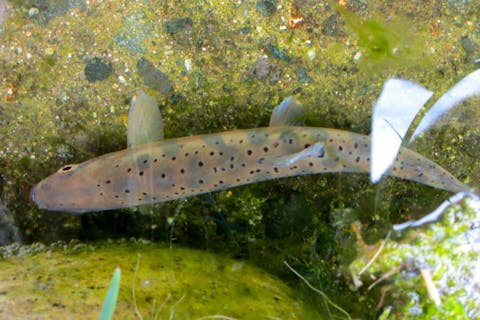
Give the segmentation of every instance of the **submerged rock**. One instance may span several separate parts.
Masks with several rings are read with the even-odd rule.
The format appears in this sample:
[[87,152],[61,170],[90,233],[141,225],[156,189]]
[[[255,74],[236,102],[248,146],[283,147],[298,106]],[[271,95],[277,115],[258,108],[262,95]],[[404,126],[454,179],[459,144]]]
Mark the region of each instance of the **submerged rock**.
[[38,9],[37,13],[31,16],[33,20],[42,25],[47,24],[49,20],[57,16],[64,15],[72,8],[76,8],[82,10],[87,10],[87,5],[85,0],[35,0],[31,2],[31,9]]
[[138,74],[142,77],[145,84],[163,94],[167,94],[171,92],[173,88],[168,76],[159,70],[148,60],[144,58],[140,58],[138,62],[137,61],[137,66]]
[[101,81],[105,79],[112,73],[113,69],[111,65],[104,62],[101,58],[97,57],[96,57],[89,61],[85,67],[84,72],[86,79],[90,82]]
[[144,42],[150,35],[150,31],[151,27],[146,21],[146,14],[142,11],[140,11],[135,13],[130,16],[124,17],[121,29],[114,37],[114,41],[120,45],[125,47],[135,52],[142,53],[148,52]]
[[[127,242],[104,245],[97,248],[79,243],[68,245],[58,244],[39,252],[35,254],[11,257],[0,261],[0,280],[2,287],[0,298],[0,318],[5,319],[93,319],[98,317],[114,269],[119,266],[122,271],[120,290],[113,319],[138,319],[135,308],[147,319],[200,319],[221,315],[226,319],[255,319],[259,316],[267,319],[321,319],[319,314],[301,298],[301,294],[269,274],[247,263],[204,252],[179,248],[170,249],[165,246],[135,242]],[[131,294],[135,289],[135,299]]]
[[276,64],[270,63],[267,57],[262,57],[257,60],[254,67],[251,72],[252,76],[260,80],[267,79],[272,83],[278,82],[281,78],[282,72],[281,68]]
[[170,20],[165,23],[165,29],[167,33],[174,34],[180,31],[185,30],[189,30],[191,29],[193,24],[192,20],[188,17],[184,17],[186,18],[179,18]]
[[20,242],[21,240],[20,233],[16,225],[13,217],[11,213],[0,201],[0,247],[14,242]]
[[258,11],[265,17],[267,17],[273,15],[276,11],[277,9],[275,0],[259,0],[261,1],[257,1],[255,5]]

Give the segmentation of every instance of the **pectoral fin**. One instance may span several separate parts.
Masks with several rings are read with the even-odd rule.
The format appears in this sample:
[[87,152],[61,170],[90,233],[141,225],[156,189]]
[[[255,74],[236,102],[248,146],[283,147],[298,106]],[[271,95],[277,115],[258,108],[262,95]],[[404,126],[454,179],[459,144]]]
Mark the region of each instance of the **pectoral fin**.
[[270,163],[276,167],[288,167],[294,165],[298,161],[302,159],[309,158],[323,158],[325,153],[324,149],[324,145],[321,143],[315,143],[315,144],[299,152],[283,156],[277,157],[263,161],[263,163]]
[[162,140],[164,139],[163,121],[155,98],[146,94],[142,91],[133,99],[128,118],[127,141],[127,147],[132,147],[150,142]]

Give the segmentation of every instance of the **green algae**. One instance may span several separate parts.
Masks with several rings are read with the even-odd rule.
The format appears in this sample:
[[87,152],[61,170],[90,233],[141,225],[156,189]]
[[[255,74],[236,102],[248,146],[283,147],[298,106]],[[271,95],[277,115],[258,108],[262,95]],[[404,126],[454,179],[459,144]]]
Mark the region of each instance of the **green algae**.
[[[360,240],[357,246],[360,256],[349,265],[355,285],[361,290],[369,284],[368,291],[372,290],[371,295],[378,295],[378,309],[390,314],[389,319],[401,319],[408,318],[421,319],[444,318],[478,318],[480,314],[478,290],[478,265],[480,261],[478,250],[478,222],[480,218],[479,203],[471,199],[448,208],[439,221],[416,228],[408,229],[403,232],[403,237],[399,238],[400,234],[395,234],[395,239],[386,239],[373,246],[368,246]],[[434,300],[432,292],[439,294],[438,302]],[[422,276],[422,272],[431,276],[431,281]],[[429,280],[432,284],[432,289],[428,289]]]
[[[147,319],[195,319],[217,315],[222,315],[237,319],[269,319],[273,318],[292,319],[321,319],[320,315],[301,298],[303,293],[295,291],[274,277],[246,262],[233,260],[210,253],[180,248],[169,249],[163,245],[150,244],[139,242],[118,242],[93,245],[56,245],[40,250],[33,248],[34,253],[11,256],[0,261],[0,277],[2,284],[2,293],[0,297],[0,315],[5,318],[32,318],[53,319],[64,318],[87,319],[95,318],[100,312],[103,298],[106,293],[111,272],[116,267],[122,268],[122,281],[113,319],[138,319],[137,311]],[[131,296],[134,288],[135,297]]]

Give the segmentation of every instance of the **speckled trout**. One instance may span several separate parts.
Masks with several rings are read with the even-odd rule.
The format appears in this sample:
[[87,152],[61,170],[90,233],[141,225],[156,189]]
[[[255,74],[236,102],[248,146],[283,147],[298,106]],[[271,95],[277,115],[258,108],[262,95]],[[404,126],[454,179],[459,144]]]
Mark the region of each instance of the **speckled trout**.
[[[106,210],[158,203],[257,182],[285,177],[330,172],[368,173],[370,166],[370,140],[369,136],[341,130],[287,125],[296,114],[291,107],[293,99],[280,105],[273,112],[269,127],[231,131],[149,142],[149,137],[138,139],[129,148],[101,156],[79,164],[66,165],[34,187],[31,194],[33,200],[41,209],[79,213]],[[429,186],[454,192],[464,191],[468,188],[436,163],[407,148],[402,148],[388,175],[421,183]],[[129,116],[129,141],[133,141],[130,125],[133,107]],[[149,99],[147,95],[138,97]],[[156,102],[149,103],[156,106]]]

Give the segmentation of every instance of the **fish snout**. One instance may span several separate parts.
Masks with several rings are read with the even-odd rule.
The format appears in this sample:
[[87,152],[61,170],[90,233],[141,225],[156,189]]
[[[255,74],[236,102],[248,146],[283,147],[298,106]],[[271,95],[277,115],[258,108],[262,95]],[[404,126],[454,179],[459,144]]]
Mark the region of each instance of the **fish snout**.
[[30,200],[37,205],[38,205],[37,196],[37,190],[39,186],[39,184],[36,185],[31,189],[30,194]]

